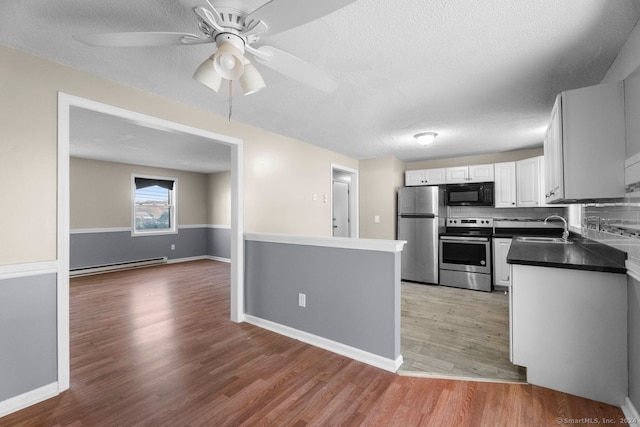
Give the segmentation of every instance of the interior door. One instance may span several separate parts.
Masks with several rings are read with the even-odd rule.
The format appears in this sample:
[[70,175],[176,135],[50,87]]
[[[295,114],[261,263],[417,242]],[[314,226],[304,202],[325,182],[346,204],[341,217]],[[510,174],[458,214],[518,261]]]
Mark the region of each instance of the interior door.
[[333,181],[333,237],[350,237],[349,226],[350,217],[349,204],[349,192],[350,184],[345,182],[337,181]]

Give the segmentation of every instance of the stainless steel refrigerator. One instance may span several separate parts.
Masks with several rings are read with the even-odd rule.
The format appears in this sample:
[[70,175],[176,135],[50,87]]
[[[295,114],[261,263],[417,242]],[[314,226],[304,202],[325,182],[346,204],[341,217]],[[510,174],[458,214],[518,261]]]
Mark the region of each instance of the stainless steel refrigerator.
[[403,240],[407,242],[401,254],[401,280],[438,284],[438,241],[440,231],[444,230],[444,225],[446,209],[444,205],[444,190],[436,186],[420,186],[418,187],[403,187],[398,190],[398,222],[397,226],[398,240]]

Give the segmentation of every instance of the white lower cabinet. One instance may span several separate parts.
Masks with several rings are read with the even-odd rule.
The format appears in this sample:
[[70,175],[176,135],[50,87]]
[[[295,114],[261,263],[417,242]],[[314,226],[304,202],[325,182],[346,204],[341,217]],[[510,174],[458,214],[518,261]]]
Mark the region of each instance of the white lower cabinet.
[[493,253],[494,271],[493,286],[509,287],[511,286],[511,279],[510,266],[507,262],[507,256],[511,245],[512,239],[510,238],[493,238]]
[[617,406],[622,406],[627,393],[627,277],[623,274],[512,264],[512,284],[510,296],[511,332],[511,354],[513,363],[527,368],[527,382]]

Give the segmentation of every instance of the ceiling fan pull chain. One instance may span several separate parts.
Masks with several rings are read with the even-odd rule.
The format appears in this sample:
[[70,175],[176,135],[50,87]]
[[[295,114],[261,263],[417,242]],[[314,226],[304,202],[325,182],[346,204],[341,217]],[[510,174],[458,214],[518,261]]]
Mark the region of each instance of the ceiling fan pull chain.
[[229,80],[229,114],[228,119],[229,123],[231,121],[232,111],[232,85],[233,81],[231,80]]

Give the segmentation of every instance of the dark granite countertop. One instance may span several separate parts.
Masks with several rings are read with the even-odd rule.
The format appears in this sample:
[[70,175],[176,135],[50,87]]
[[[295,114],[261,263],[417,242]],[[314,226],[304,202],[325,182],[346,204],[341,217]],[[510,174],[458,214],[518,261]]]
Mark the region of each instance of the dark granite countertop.
[[507,263],[515,264],[562,268],[625,274],[626,270],[625,264],[626,256],[625,252],[589,239],[578,237],[571,237],[572,244],[528,242],[523,242],[514,237],[507,256]]
[[496,228],[494,229],[493,238],[511,238],[517,236],[546,236],[561,237],[563,230],[562,228],[515,228],[511,227],[507,228]]

